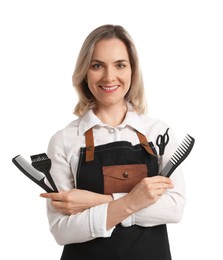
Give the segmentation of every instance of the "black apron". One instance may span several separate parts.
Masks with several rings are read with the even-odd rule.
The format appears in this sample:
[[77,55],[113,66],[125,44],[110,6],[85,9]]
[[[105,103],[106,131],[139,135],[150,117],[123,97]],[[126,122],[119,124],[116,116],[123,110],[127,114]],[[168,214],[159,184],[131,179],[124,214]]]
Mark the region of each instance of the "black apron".
[[[61,260],[148,260],[171,260],[171,257],[167,232],[166,225],[160,225],[152,227],[143,227],[136,225],[128,227],[123,227],[119,223],[112,233],[111,237],[105,238],[96,238],[90,241],[79,243],[65,245],[62,254]],[[103,169],[112,166],[119,166],[118,169],[134,166],[138,166],[146,165],[147,170],[146,175],[151,177],[157,175],[158,169],[156,152],[151,143],[148,143],[145,136],[136,131],[136,132],[141,143],[134,146],[129,142],[125,141],[119,141],[94,147],[93,133],[91,128],[86,134],[86,148],[81,148],[78,168],[77,173],[77,188],[91,191],[103,194],[105,189],[104,182],[105,177],[113,177],[104,175]],[[128,178],[134,180],[134,177],[126,171],[122,172],[118,171],[114,181],[123,181],[124,184]]]

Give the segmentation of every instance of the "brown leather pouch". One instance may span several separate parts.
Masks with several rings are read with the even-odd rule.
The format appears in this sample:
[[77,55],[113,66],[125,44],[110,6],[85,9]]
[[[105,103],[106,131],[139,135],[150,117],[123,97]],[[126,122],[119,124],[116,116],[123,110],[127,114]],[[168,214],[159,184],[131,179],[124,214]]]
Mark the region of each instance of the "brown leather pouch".
[[122,193],[122,192],[126,193],[130,192],[133,187],[144,178],[148,176],[147,175],[148,170],[146,164],[127,164],[129,165],[124,165],[104,166],[102,167],[104,179],[104,194],[120,193]]

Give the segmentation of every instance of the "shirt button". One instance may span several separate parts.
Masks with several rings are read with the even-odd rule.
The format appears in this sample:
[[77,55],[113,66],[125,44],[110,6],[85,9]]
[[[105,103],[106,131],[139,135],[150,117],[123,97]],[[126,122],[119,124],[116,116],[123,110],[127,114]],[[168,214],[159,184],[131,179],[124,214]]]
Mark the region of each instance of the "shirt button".
[[109,133],[113,134],[115,131],[113,128],[110,128],[109,131]]

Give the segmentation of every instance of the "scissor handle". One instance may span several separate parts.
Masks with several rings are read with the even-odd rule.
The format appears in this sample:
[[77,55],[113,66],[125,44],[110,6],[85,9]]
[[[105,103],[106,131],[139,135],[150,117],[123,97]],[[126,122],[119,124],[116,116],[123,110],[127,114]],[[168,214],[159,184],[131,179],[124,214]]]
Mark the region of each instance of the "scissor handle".
[[165,146],[163,142],[163,136],[162,135],[158,135],[156,142],[156,143],[159,148],[159,154],[161,157],[164,153],[164,148]]
[[169,141],[169,137],[168,132],[169,128],[167,128],[166,131],[163,136],[163,143],[165,147],[167,145]]
[[162,146],[163,142],[163,136],[162,135],[158,135],[157,140],[156,138],[156,143],[159,148]]
[[157,140],[156,138],[156,143],[159,148],[159,154],[161,157],[164,153],[165,147],[169,141],[169,137],[168,132],[169,128],[167,128],[166,133],[165,131],[164,135],[158,135]]

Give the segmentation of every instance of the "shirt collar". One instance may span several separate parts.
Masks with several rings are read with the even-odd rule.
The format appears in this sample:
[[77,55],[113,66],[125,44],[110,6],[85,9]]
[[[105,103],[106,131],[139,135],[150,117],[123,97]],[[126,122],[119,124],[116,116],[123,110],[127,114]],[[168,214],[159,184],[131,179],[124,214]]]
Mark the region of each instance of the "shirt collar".
[[[116,127],[120,129],[125,127],[128,126],[132,128],[145,135],[146,131],[141,119],[141,116],[132,109],[131,105],[128,105],[128,110],[126,114],[126,116],[123,122],[118,126]],[[97,125],[100,126],[108,126],[100,121],[100,119],[94,114],[93,110],[89,110],[81,117],[79,125],[79,134],[83,134],[84,133],[91,128]]]
[[89,110],[82,116],[84,117],[81,117],[79,125],[79,134],[83,134],[84,133],[88,130],[96,125],[100,125],[101,123],[100,119],[94,114],[93,110]]
[[119,127],[121,128],[122,127],[124,128],[125,126],[129,126],[134,129],[143,134],[144,136],[146,132],[145,129],[145,128],[140,115],[134,111],[132,110],[128,110],[128,113],[127,111],[126,116],[124,120]]

